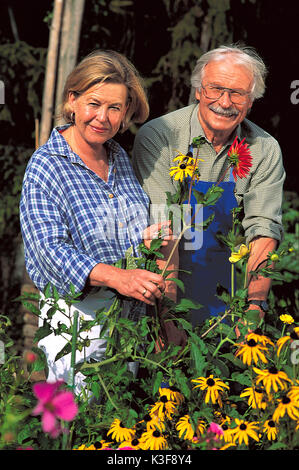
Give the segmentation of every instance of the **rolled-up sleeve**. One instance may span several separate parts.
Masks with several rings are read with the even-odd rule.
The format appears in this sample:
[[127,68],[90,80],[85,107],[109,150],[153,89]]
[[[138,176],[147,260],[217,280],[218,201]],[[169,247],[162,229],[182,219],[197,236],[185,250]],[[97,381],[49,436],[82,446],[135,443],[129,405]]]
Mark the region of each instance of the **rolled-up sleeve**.
[[271,146],[267,145],[267,150],[261,150],[264,156],[260,161],[251,178],[248,190],[244,193],[243,198],[244,210],[245,216],[243,220],[243,225],[247,242],[248,243],[254,238],[258,236],[263,236],[273,238],[280,242],[283,237],[282,214],[283,185],[285,178],[285,172],[283,166],[281,150],[279,145],[275,139],[271,138]]
[[99,261],[89,256],[84,252],[74,247],[65,218],[55,203],[51,198],[39,185],[27,182],[23,189],[20,207],[21,221],[21,227],[25,251],[25,261],[27,270],[30,274],[33,281],[41,291],[45,288],[45,285],[49,282],[56,287],[59,293],[63,295],[70,293],[70,284],[74,286],[76,292],[82,292],[85,286],[90,272]]

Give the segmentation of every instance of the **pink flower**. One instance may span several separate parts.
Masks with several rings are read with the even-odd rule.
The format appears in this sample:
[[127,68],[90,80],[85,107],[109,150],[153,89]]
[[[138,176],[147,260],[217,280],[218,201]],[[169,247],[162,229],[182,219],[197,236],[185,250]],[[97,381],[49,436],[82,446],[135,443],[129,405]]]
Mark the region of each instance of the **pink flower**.
[[222,431],[221,425],[220,427],[217,423],[211,422],[209,428],[208,427],[208,432],[210,432],[216,434],[218,436],[222,435],[223,433],[223,429]]
[[64,383],[63,381],[58,381],[54,383],[49,383],[45,382],[37,383],[33,386],[33,391],[38,400],[39,400],[37,405],[34,409],[32,413],[34,415],[42,414],[42,425],[43,431],[50,434],[54,438],[58,436],[61,431],[60,423],[57,423],[57,418],[66,421],[70,421],[74,419],[78,411],[78,408],[71,391],[60,390]]

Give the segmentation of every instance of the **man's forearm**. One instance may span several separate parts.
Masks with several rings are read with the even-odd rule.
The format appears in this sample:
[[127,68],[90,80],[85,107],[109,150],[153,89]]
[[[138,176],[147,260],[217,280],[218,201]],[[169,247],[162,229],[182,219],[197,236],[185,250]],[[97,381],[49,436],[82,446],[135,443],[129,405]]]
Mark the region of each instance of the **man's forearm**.
[[250,275],[250,271],[255,271],[258,267],[263,268],[266,264],[268,257],[269,252],[275,250],[278,242],[274,239],[266,237],[256,237],[251,243],[251,250],[248,262],[248,300],[266,300],[271,286],[271,279],[261,276]]

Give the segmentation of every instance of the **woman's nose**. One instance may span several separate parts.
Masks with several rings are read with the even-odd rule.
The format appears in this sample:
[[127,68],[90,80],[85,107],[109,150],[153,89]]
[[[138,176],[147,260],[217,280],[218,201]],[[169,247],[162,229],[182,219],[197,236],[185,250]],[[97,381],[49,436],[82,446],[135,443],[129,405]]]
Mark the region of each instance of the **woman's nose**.
[[103,122],[107,121],[108,113],[108,111],[107,107],[103,106],[101,106],[98,111],[97,116],[97,117],[99,121]]

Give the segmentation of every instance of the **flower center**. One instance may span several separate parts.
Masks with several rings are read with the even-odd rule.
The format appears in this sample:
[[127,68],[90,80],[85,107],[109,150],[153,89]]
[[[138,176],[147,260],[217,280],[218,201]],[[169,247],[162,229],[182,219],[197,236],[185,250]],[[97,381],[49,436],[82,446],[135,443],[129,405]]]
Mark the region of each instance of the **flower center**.
[[215,381],[211,378],[208,378],[206,384],[207,382],[207,385],[211,387],[215,385]]
[[132,440],[131,443],[133,446],[137,446],[139,444],[139,440],[136,438]]
[[274,366],[273,366],[269,368],[269,373],[273,375],[277,374],[278,372],[277,368]]
[[186,169],[186,164],[185,163],[181,163],[179,166],[180,169],[182,170]]
[[276,426],[274,421],[272,420],[271,419],[268,423],[268,426],[271,427],[275,427]]
[[250,339],[247,343],[247,345],[251,347],[255,347],[257,344],[255,340],[254,339]]
[[289,404],[291,401],[289,397],[285,396],[282,398],[282,403],[285,405]]
[[155,430],[152,435],[154,435],[152,436],[157,438],[161,436],[160,432],[156,430]]
[[168,401],[167,397],[164,395],[162,395],[160,399],[161,402],[163,403],[167,403]]
[[244,423],[243,423],[239,426],[240,430],[245,431],[247,428],[246,424]]

